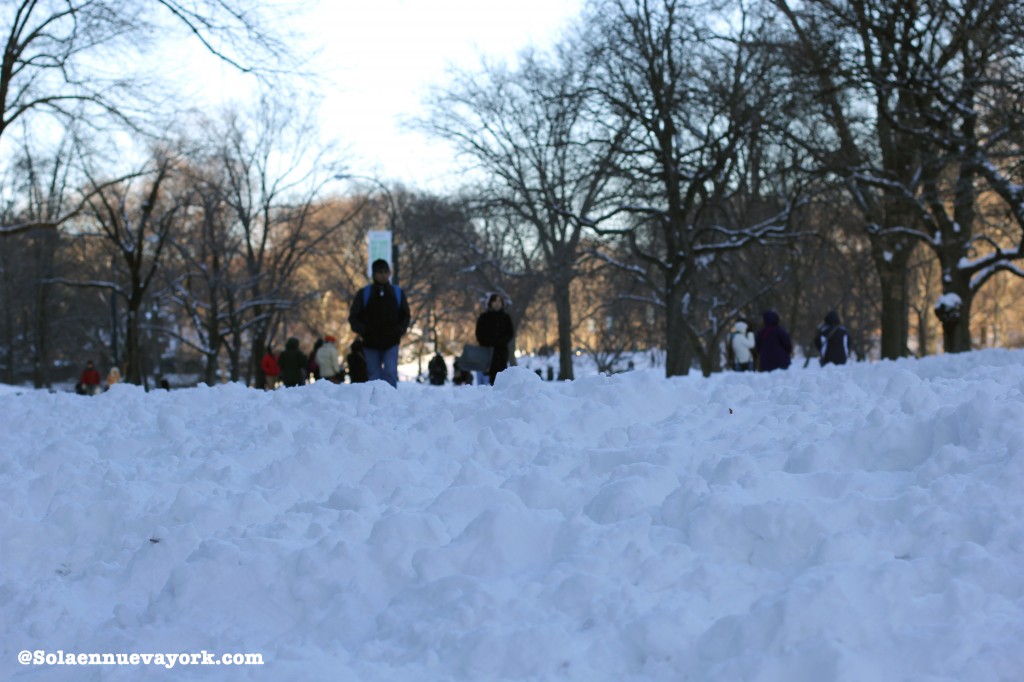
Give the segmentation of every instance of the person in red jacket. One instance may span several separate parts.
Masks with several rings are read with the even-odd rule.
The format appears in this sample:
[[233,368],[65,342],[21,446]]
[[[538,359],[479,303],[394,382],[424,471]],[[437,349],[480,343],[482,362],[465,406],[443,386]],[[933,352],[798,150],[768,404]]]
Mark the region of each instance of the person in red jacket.
[[76,392],[82,395],[93,395],[98,394],[101,380],[99,372],[95,367],[93,361],[89,360],[86,365],[86,367],[81,374],[78,384],[76,386]]
[[276,354],[273,351],[272,346],[268,345],[266,354],[262,357],[261,368],[265,376],[265,388],[270,391],[276,387],[278,377],[280,374],[280,369]]

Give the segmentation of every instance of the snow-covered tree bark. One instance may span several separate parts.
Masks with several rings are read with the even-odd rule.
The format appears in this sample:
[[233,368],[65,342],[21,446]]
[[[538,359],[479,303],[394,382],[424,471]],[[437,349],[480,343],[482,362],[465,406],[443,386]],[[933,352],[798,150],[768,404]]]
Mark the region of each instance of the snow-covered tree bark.
[[[624,161],[621,176],[634,197],[614,215],[621,227],[601,218],[603,234],[620,234],[630,246],[637,267],[651,287],[652,299],[665,307],[666,375],[688,374],[693,352],[701,358],[702,371],[709,373],[721,337],[698,298],[705,294],[702,272],[719,256],[784,237],[793,205],[788,197],[770,186],[769,173],[785,166],[780,157],[770,158],[768,150],[780,150],[773,133],[783,122],[781,90],[774,85],[778,73],[767,53],[757,47],[759,26],[751,16],[721,15],[700,3],[671,0],[612,0],[596,5],[590,18],[592,43],[599,56],[599,82],[608,116],[630,133],[621,141]],[[719,31],[737,19],[728,35]]]
[[843,179],[861,210],[883,288],[882,355],[888,359],[906,353],[908,310],[906,300],[907,272],[914,242],[928,244],[942,269],[943,298],[935,309],[943,324],[945,350],[951,353],[971,348],[970,312],[973,295],[996,271],[1020,271],[1015,261],[1021,258],[1021,226],[997,238],[981,216],[999,199],[1012,217],[1019,202],[1011,170],[1021,159],[1018,130],[1024,71],[1022,62],[1024,5],[1016,0],[979,0],[963,3],[867,0],[790,2],[773,0],[793,34],[779,43],[787,46],[794,75],[803,76],[822,127],[832,132],[828,138],[807,137],[822,170]]

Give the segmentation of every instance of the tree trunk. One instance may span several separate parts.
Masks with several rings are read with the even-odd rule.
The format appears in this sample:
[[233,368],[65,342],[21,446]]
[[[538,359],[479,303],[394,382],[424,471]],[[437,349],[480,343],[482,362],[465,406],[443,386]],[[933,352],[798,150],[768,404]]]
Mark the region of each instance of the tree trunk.
[[206,354],[206,364],[204,372],[204,383],[209,386],[214,386],[216,382],[217,371],[219,366],[217,354]]
[[13,307],[8,299],[4,305],[4,318],[5,336],[4,340],[5,352],[5,369],[3,381],[9,384],[15,384],[15,366],[14,337],[13,330],[14,324]]
[[[206,363],[204,374],[204,381],[209,386],[216,385],[220,351],[224,339],[218,318],[221,308],[217,288],[211,286],[209,307],[206,317],[206,328],[208,332]],[[219,260],[214,255],[214,270],[219,271]]]
[[4,313],[4,334],[5,362],[4,383],[15,384],[15,337],[15,312],[17,308],[15,302],[13,273],[11,265],[12,251],[9,247],[21,241],[3,237],[0,241],[0,271],[3,275],[2,304]]
[[[935,308],[935,313],[941,323],[943,332],[943,350],[947,353],[969,352],[972,348],[972,341],[970,331],[970,315],[973,299],[973,294],[965,277],[953,276],[946,283],[942,298]],[[949,303],[952,294],[960,299],[954,304]]]
[[556,309],[559,356],[559,364],[558,381],[574,380],[573,362],[572,331],[572,312],[569,282],[557,281],[554,284],[554,301]]
[[34,326],[33,330],[35,351],[33,359],[33,381],[35,388],[50,388],[52,384],[52,361],[49,341],[51,306],[50,301],[51,285],[45,282],[54,276],[54,256],[58,247],[58,237],[56,231],[48,231],[34,242],[35,261],[38,265],[38,278],[34,289],[35,297]]
[[706,344],[702,341],[700,334],[690,325],[684,323],[684,328],[686,332],[685,339],[684,355],[687,359],[687,364],[691,365],[694,354],[704,377],[710,377],[716,370],[720,369],[718,360],[721,343],[722,330],[718,330],[713,336],[709,338]]
[[127,383],[142,385],[143,379],[139,325],[138,303],[134,298],[129,303],[129,309],[126,315],[126,332],[124,356],[124,371],[123,375]]
[[666,348],[666,377],[687,375],[690,369],[690,355],[685,322],[683,318],[682,304],[683,288],[678,286],[670,289],[667,293],[665,350]]
[[710,348],[706,349],[701,345],[695,350],[703,377],[710,377],[715,370],[714,353],[714,349],[718,347],[714,345]]
[[254,376],[254,380],[251,384],[256,388],[261,389],[265,389],[267,384],[266,376],[262,368],[262,358],[266,351],[265,330],[257,330],[252,339],[250,363],[249,362],[250,372],[246,383],[250,383],[249,378]]
[[909,281],[908,270],[910,257],[913,251],[912,244],[906,240],[884,243],[879,239],[872,239],[872,255],[879,278],[882,310],[881,315],[881,359],[896,359],[907,355],[907,344],[909,336]]
[[[267,386],[267,380],[262,368],[262,343],[258,347],[255,343],[252,347],[252,357],[250,358],[249,369],[247,376],[246,384],[252,386],[257,389],[264,390]],[[257,351],[261,354],[256,355]]]
[[[255,321],[251,334],[250,355],[245,378],[246,384],[261,389],[266,389],[266,377],[262,369],[262,358],[266,351],[267,340],[270,329],[270,320],[263,317],[265,306],[256,304],[252,309],[250,314]],[[262,293],[260,286],[253,286],[250,293],[254,300],[259,300]]]
[[918,331],[917,335],[918,347],[918,354],[920,358],[930,354],[929,347],[931,341],[928,329],[927,321],[927,313],[923,311],[919,311],[916,315],[918,324]]
[[230,379],[232,382],[236,382],[240,381],[241,373],[240,342],[229,346],[230,374]]
[[48,369],[51,365],[48,333],[50,308],[48,299],[49,285],[40,283],[37,290],[34,331],[35,341],[35,351],[33,361],[33,383],[35,388],[49,388],[51,384],[50,373]]

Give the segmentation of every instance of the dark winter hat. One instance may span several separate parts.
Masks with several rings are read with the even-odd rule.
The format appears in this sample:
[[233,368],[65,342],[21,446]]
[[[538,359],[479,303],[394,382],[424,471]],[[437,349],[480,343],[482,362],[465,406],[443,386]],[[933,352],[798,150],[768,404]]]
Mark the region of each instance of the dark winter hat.
[[841,322],[837,311],[832,310],[825,316],[824,320],[826,324],[833,325],[837,325]]
[[385,272],[390,273],[390,267],[387,261],[383,259],[377,259],[372,263],[371,270],[374,273],[381,272]]

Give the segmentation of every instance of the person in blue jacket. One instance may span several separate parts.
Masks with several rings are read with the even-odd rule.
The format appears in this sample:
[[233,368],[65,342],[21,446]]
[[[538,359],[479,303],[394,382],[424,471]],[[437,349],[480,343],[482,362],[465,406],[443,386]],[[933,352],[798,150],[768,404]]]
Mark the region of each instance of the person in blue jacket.
[[770,309],[762,313],[764,325],[757,334],[755,341],[755,345],[758,355],[758,369],[764,373],[778,369],[787,369],[790,365],[793,347],[789,332],[779,323],[779,316],[776,311]]
[[407,299],[399,286],[390,282],[391,271],[388,262],[380,258],[371,265],[372,282],[356,293],[351,305],[349,319],[351,330],[361,337],[368,373],[368,381],[383,379],[396,388],[398,379],[397,365],[400,340],[410,327],[411,315]]

